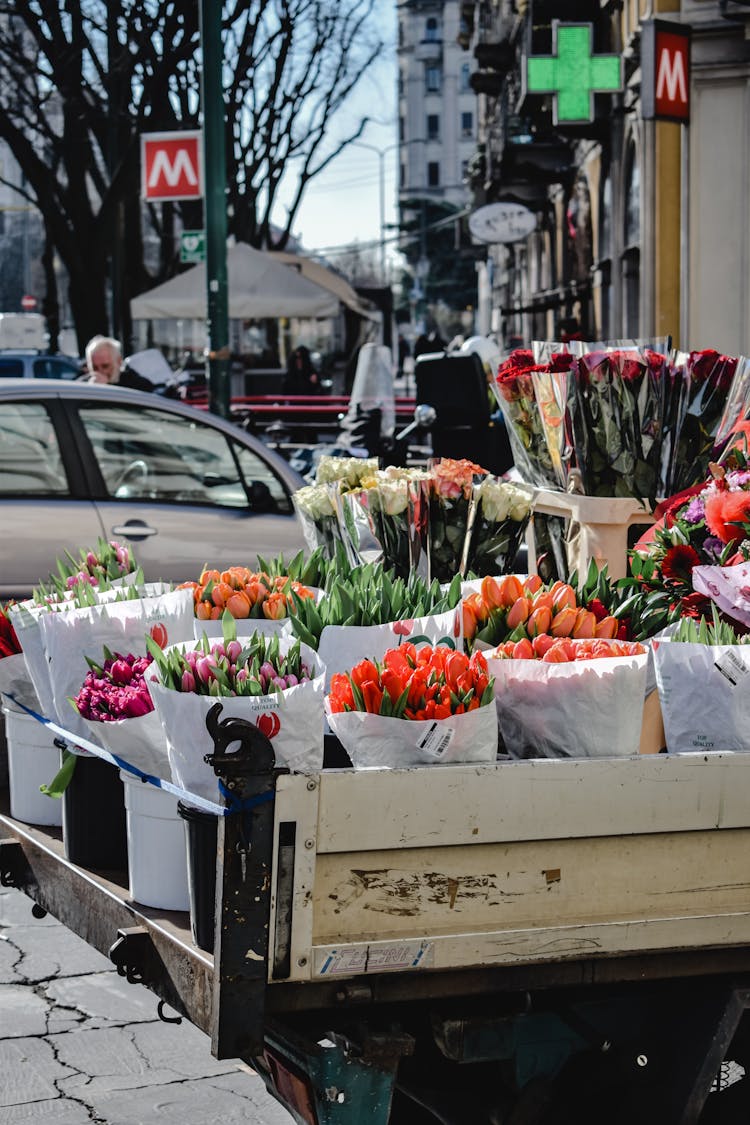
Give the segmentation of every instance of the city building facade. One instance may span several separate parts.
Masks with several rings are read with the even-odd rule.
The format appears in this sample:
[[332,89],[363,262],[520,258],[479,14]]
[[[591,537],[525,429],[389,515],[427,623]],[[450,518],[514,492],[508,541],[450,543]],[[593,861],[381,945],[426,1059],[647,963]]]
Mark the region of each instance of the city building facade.
[[[747,138],[750,103],[750,5],[727,0],[475,0],[462,0],[460,39],[473,65],[471,81],[477,92],[478,144],[470,165],[473,210],[504,201],[526,208],[534,215],[534,231],[512,242],[489,244],[481,270],[479,329],[496,333],[505,347],[578,333],[587,339],[670,338],[684,348],[715,347],[735,355],[750,351],[750,145]],[[567,42],[575,86],[566,87]],[[568,100],[572,92],[588,99],[581,109]]]

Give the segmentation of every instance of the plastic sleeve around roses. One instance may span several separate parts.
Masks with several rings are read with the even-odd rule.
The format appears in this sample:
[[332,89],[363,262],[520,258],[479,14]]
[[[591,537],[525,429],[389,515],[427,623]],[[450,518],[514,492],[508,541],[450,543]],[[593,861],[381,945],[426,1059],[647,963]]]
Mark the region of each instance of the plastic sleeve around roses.
[[553,472],[557,486],[563,490],[566,488],[568,472],[573,460],[573,449],[569,425],[566,420],[567,382],[570,375],[566,372],[538,372],[534,371],[532,377],[539,413]]
[[402,511],[392,513],[387,511],[384,494],[379,487],[371,490],[371,513],[375,532],[381,546],[383,564],[397,576],[407,580],[411,570],[411,553],[408,488],[405,484],[406,506]]
[[705,479],[710,461],[715,459],[714,447],[718,439],[718,433],[734,387],[737,391],[738,399],[742,399],[741,381],[734,382],[739,365],[737,359],[721,355],[715,352],[704,351],[696,353],[673,352],[673,365],[683,373],[687,400],[675,447],[670,487],[665,494],[675,493]]
[[717,426],[713,450],[714,455],[722,455],[732,446],[730,439],[734,430],[738,423],[748,420],[750,416],[750,358],[740,356],[737,360],[734,375],[731,383],[722,414]]
[[373,496],[374,489],[361,489],[342,494],[340,501],[343,522],[348,542],[351,548],[350,558],[356,560],[353,565],[384,562],[385,554],[380,528],[380,514]]
[[338,521],[335,516],[322,516],[316,520],[297,503],[293,494],[292,499],[296,512],[301,524],[304,538],[310,553],[318,549],[322,550],[327,560],[332,560],[336,553],[336,545],[340,540],[340,531]]
[[513,564],[530,518],[530,512],[524,519],[519,521],[508,517],[500,522],[490,521],[479,513],[475,521],[468,554],[466,571],[475,573],[480,577],[501,575],[513,573]]
[[429,582],[433,576],[431,562],[432,529],[431,522],[431,511],[428,480],[410,480],[407,484],[407,514],[409,561],[410,572]]
[[469,513],[470,501],[462,495],[453,501],[433,494],[429,504],[430,552],[430,577],[442,583],[450,582],[460,571]]
[[540,487],[555,488],[556,483],[549,452],[546,447],[546,441],[540,422],[537,431],[529,427],[529,418],[538,417],[538,409],[535,399],[529,410],[520,409],[516,404],[507,400],[495,380],[491,386],[504,420],[513,456],[515,467],[524,481]]
[[567,406],[577,465],[581,473],[585,493],[589,495],[645,498],[654,499],[658,490],[658,465],[659,451],[654,435],[661,415],[659,381],[644,357],[637,353],[603,352],[581,356],[569,381]]

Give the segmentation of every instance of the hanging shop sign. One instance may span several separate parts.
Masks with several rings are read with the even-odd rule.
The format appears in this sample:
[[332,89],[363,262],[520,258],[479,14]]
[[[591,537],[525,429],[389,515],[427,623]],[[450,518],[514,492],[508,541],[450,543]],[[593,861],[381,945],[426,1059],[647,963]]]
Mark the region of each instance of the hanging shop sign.
[[525,61],[524,74],[524,92],[534,94],[549,93],[554,95],[553,114],[553,125],[589,123],[594,120],[594,93],[617,93],[623,89],[622,60],[617,54],[593,54],[593,23],[564,23],[552,21],[553,47],[551,56],[528,56]]
[[179,131],[147,134],[141,135],[141,155],[142,199],[158,202],[181,200],[200,199],[203,195],[201,131]]
[[690,27],[661,20],[649,20],[641,23],[641,69],[642,77],[641,100],[641,114],[644,119],[661,119],[688,123],[690,114]]
[[497,202],[481,207],[470,215],[468,221],[469,230],[476,239],[486,243],[513,243],[526,237],[536,228],[537,222],[535,214],[524,206],[511,202]]

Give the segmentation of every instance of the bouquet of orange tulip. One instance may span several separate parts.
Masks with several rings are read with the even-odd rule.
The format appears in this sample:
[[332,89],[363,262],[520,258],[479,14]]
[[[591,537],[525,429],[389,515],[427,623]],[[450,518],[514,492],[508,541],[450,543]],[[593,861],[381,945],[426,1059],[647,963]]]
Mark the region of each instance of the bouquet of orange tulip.
[[193,589],[196,619],[203,621],[220,619],[225,610],[236,619],[280,620],[287,617],[294,604],[294,594],[299,598],[314,598],[313,591],[299,582],[287,576],[271,577],[263,572],[254,572],[243,566],[233,566],[222,572],[211,568],[203,571],[198,582],[185,583],[181,588],[189,587]]
[[613,615],[597,615],[594,609],[580,605],[574,587],[559,580],[547,587],[537,575],[529,575],[524,580],[513,574],[497,580],[489,575],[482,580],[480,591],[469,594],[463,601],[464,638],[470,643],[491,647],[507,642],[513,642],[518,646],[517,657],[542,656],[554,638],[571,637],[577,639],[589,638],[610,639],[617,637],[622,626]]
[[326,703],[329,725],[349,754],[355,768],[375,766],[382,768],[411,766],[420,764],[494,761],[497,751],[498,728],[493,699],[493,681],[483,655],[478,652],[470,656],[443,645],[418,647],[408,642],[386,652],[382,660],[362,660],[350,672],[334,674]]
[[489,672],[495,679],[495,697],[501,745],[514,758],[557,757],[622,757],[638,754],[646,686],[647,650],[638,643],[591,637],[582,639],[544,637],[544,651],[533,649],[541,636],[521,648],[512,643],[485,653]]

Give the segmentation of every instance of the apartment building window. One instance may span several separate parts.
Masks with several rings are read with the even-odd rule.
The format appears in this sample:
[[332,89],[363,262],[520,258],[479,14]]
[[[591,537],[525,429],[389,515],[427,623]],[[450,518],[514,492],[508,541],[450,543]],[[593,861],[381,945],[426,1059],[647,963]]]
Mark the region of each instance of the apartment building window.
[[427,181],[428,187],[438,187],[440,184],[440,167],[438,162],[428,162],[427,167]]
[[403,143],[405,136],[405,121],[402,115],[399,119],[399,142]]
[[461,92],[466,92],[470,91],[470,66],[467,62],[461,65],[460,78],[460,88]]
[[402,163],[400,166],[400,188],[403,189],[406,187],[406,166]]
[[461,163],[461,182],[465,184],[468,180],[469,161],[464,159]]
[[601,339],[607,339],[613,334],[612,299],[612,223],[611,219],[613,205],[611,176],[608,171],[603,179],[600,191],[599,219],[598,270],[599,277],[600,305],[599,334]]
[[440,66],[432,65],[426,67],[425,76],[426,91],[429,93],[439,93],[441,89],[442,74]]
[[439,125],[439,115],[435,114],[427,114],[427,126],[426,131],[427,139],[433,141],[439,139],[440,130]]
[[461,113],[461,136],[464,138],[470,138],[473,134],[473,113],[470,111]]
[[426,19],[425,30],[425,38],[427,41],[434,42],[439,39],[439,27],[438,20],[432,16]]

